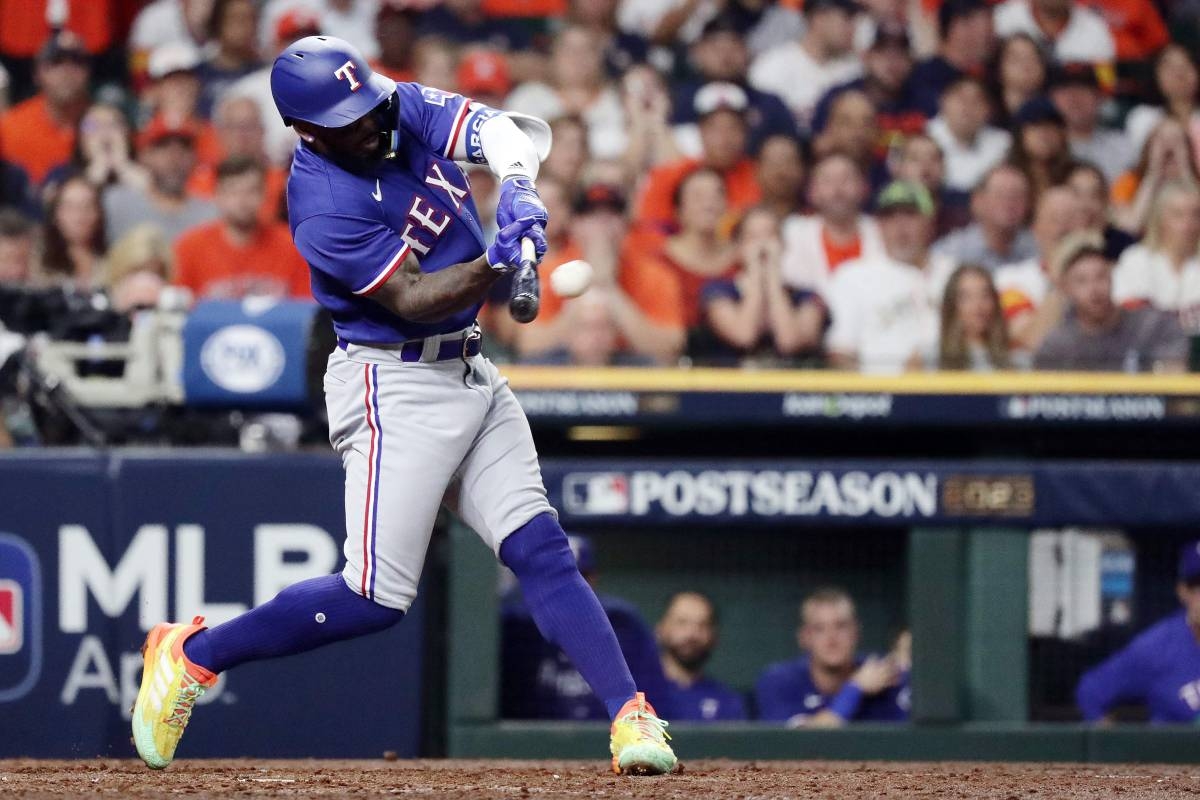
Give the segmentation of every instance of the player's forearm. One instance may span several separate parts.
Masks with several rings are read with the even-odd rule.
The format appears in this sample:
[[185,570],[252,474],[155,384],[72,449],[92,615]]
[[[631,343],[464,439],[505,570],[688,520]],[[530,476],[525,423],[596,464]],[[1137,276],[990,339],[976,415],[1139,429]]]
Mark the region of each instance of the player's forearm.
[[485,256],[431,273],[422,272],[415,257],[409,255],[400,269],[372,295],[372,299],[406,320],[422,323],[435,323],[466,309],[481,301],[500,275],[490,267]]

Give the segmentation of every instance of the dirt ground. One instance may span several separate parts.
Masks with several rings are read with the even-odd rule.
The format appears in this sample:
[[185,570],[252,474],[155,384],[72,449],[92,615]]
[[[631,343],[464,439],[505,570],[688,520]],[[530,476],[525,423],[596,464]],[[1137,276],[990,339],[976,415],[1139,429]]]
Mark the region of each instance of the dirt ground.
[[998,800],[1039,800],[1046,798],[1200,798],[1200,767],[1120,765],[834,762],[772,762],[698,761],[686,764],[680,773],[657,778],[614,777],[598,762],[391,760],[333,761],[182,760],[162,772],[152,772],[135,761],[102,759],[71,761],[0,760],[0,798],[53,798],[104,795],[127,797],[272,797],[409,796],[425,798],[653,798],[659,800],[802,798],[994,798]]

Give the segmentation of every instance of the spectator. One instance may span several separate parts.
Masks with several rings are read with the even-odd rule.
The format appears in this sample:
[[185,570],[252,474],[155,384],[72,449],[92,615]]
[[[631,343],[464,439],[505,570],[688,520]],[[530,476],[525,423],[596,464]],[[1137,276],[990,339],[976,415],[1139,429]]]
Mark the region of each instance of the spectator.
[[571,196],[582,190],[584,170],[588,163],[587,130],[582,118],[572,115],[558,117],[550,122],[553,144],[548,157],[541,167],[540,176],[548,176],[561,182]]
[[209,37],[215,45],[214,51],[200,66],[197,72],[202,87],[198,111],[202,117],[208,118],[221,95],[237,80],[255,71],[261,65],[258,48],[258,9],[253,0],[214,0],[209,26]]
[[[628,143],[622,158],[628,178],[639,179],[649,171],[662,164],[678,161],[683,149],[692,157],[703,154],[704,142],[699,136],[698,126],[669,127],[671,104],[665,83],[657,71],[647,65],[636,65],[628,70],[621,81],[621,99],[628,127]],[[683,143],[682,149],[676,144]]]
[[551,54],[549,83],[527,82],[517,86],[504,105],[510,110],[550,119],[566,114],[578,114],[586,121],[589,131],[589,150],[594,158],[620,158],[627,145],[626,122],[619,94],[606,81],[603,66],[603,53],[600,43],[589,29],[575,26],[566,28],[555,37]]
[[155,49],[150,56],[147,73],[151,81],[142,98],[153,110],[153,115],[143,128],[138,144],[144,145],[146,132],[162,127],[173,129],[191,129],[195,132],[197,157],[201,163],[214,164],[220,160],[220,147],[210,124],[200,114],[202,86],[198,72],[203,60],[203,54],[191,44],[173,43]]
[[764,207],[748,211],[736,228],[739,262],[736,277],[710,281],[703,288],[701,298],[702,314],[706,324],[699,336],[694,336],[689,351],[694,360],[737,362],[739,356],[760,355],[770,360],[812,358],[819,354],[823,332],[828,322],[828,313],[822,300],[811,291],[784,286],[781,270],[781,244],[778,217]]
[[0,209],[0,288],[27,285],[33,273],[34,265],[35,228],[29,219],[12,208]]
[[1035,212],[1032,230],[1037,246],[1038,256],[1002,267],[996,271],[995,278],[1012,343],[1016,347],[1029,352],[1035,351],[1048,332],[1057,325],[1065,309],[1066,300],[1053,276],[1056,260],[1067,235],[1083,230],[1084,221],[1082,205],[1074,191],[1065,185],[1050,188],[1039,198]]
[[133,133],[123,112],[115,106],[102,103],[92,105],[80,120],[70,161],[59,165],[47,175],[45,185],[47,190],[55,190],[65,179],[74,175],[82,175],[100,189],[113,185],[125,185],[135,189],[143,189],[150,181],[147,172],[135,159]]
[[1036,42],[1028,35],[1018,33],[1001,41],[987,74],[993,95],[993,123],[999,127],[1008,128],[1017,111],[1029,101],[1043,93],[1048,79],[1049,68],[1045,58]]
[[862,91],[875,109],[876,115],[875,125],[882,134],[885,147],[907,135],[924,130],[928,116],[932,115],[921,102],[916,84],[912,79],[913,65],[909,35],[903,27],[879,26],[870,47],[863,56],[864,76],[828,90],[815,108],[812,126],[814,133],[820,134],[828,123],[833,102],[843,93],[850,90]]
[[934,250],[945,254],[955,262],[979,264],[992,271],[1005,264],[1026,260],[1037,255],[1037,245],[1026,225],[1030,204],[1030,182],[1021,170],[1009,164],[999,164],[985,174],[972,194],[970,203],[973,222],[965,228],[952,233],[935,244]]
[[788,108],[776,94],[758,90],[748,84],[749,54],[746,41],[734,13],[726,12],[709,21],[705,26],[701,36],[690,48],[690,63],[695,75],[693,79],[680,82],[673,92],[672,114],[671,121],[678,133],[681,126],[694,126],[698,118],[695,101],[697,93],[706,85],[713,82],[733,83],[739,86],[747,97],[749,128],[749,150],[754,151],[758,149],[766,137],[779,134],[797,136],[798,132],[795,120]]
[[[265,136],[258,107],[251,98],[226,95],[215,109],[213,129],[224,161],[230,158],[249,158],[264,166],[265,186],[262,204],[259,209],[259,218],[264,224],[281,220],[285,202],[287,172],[281,167],[270,164],[266,154]],[[193,172],[188,183],[188,192],[197,197],[212,198],[216,185],[216,167],[201,164]]]
[[791,136],[772,135],[763,142],[756,159],[756,176],[762,195],[761,205],[770,209],[779,221],[801,211],[803,200],[803,191],[806,169],[803,151],[798,140]]
[[659,166],[647,175],[635,217],[641,226],[655,230],[668,232],[672,230],[679,188],[684,178],[700,168],[716,172],[723,181],[726,202],[732,211],[739,212],[756,204],[762,196],[755,175],[755,166],[746,153],[747,127],[745,116],[748,107],[745,93],[734,84],[716,83],[707,86],[695,96],[696,110],[699,116],[699,129],[702,151],[699,159],[683,158]]
[[40,93],[8,109],[0,119],[0,150],[8,160],[21,167],[33,183],[40,184],[52,168],[70,159],[75,142],[76,128],[88,105],[89,58],[81,40],[69,31],[62,31],[49,38],[39,52],[35,67],[35,81]]
[[1052,71],[1050,83],[1050,98],[1064,119],[1068,136],[1070,151],[1074,158],[1092,163],[1104,170],[1106,179],[1111,182],[1133,166],[1137,155],[1123,132],[1102,127],[1100,117],[1104,99],[1094,66],[1087,64],[1065,64]]
[[564,323],[562,345],[535,356],[522,359],[523,363],[539,365],[593,367],[617,366],[632,367],[654,366],[654,360],[622,347],[614,302],[610,293],[588,291],[584,295],[566,301],[560,315]]
[[925,132],[906,137],[890,155],[890,172],[893,179],[911,182],[924,186],[934,200],[937,210],[935,230],[939,238],[970,224],[970,193],[949,188],[945,182],[946,170],[943,150],[936,140]]
[[[370,62],[371,69],[398,82],[408,82],[414,80],[413,63],[413,52],[421,11],[415,3],[410,3],[405,0],[384,0],[379,4],[375,24],[376,40],[379,52],[378,56]],[[306,14],[305,25],[320,27],[319,18],[304,9],[295,9],[288,14]],[[507,65],[500,56],[500,62],[504,63],[505,77],[507,81]],[[288,17],[286,13],[280,20],[280,25]],[[508,94],[506,89],[501,95]]]
[[477,49],[465,53],[460,60],[457,72],[457,89],[463,94],[482,104],[495,108],[500,108],[512,87],[510,74],[507,61],[502,54],[491,50]]
[[1107,25],[1114,39],[1116,51],[1116,59],[1120,62],[1146,62],[1170,42],[1170,34],[1153,0],[1080,0],[1083,4],[1099,14]]
[[8,209],[15,209],[32,218],[39,218],[42,210],[30,184],[27,174],[21,167],[0,158],[0,211]]
[[99,194],[99,189],[82,176],[76,176],[65,181],[52,196],[47,207],[46,221],[39,267],[39,277],[42,282],[85,291],[98,284],[103,268],[103,260],[106,249],[105,217]]
[[[435,36],[458,45],[479,45],[514,54],[530,50],[533,42],[528,26],[517,20],[502,19],[490,16],[484,10],[482,0],[446,0],[422,11],[418,33],[421,38]],[[520,69],[520,65],[514,65],[521,77],[529,77],[529,69]],[[330,30],[330,34],[345,37]]]
[[448,92],[458,92],[457,71],[459,63],[459,51],[456,45],[443,38],[435,36],[419,38],[414,46],[413,58],[415,82],[425,86],[432,86]]
[[131,71],[136,79],[140,79],[148,67],[150,57],[154,49],[165,45],[180,44],[196,48],[202,47],[208,37],[209,20],[213,4],[213,0],[153,0],[139,12],[133,23],[129,41]]
[[1187,341],[1174,315],[1151,308],[1123,309],[1114,302],[1112,295],[1112,262],[1104,255],[1103,242],[1098,237],[1091,236],[1067,241],[1059,258],[1056,282],[1061,287],[1071,311],[1047,336],[1036,352],[1034,364],[1037,369],[1137,372],[1142,371],[1182,371],[1187,352]]
[[846,263],[831,278],[826,296],[833,322],[825,339],[831,365],[844,369],[859,369],[865,372],[897,371],[918,366],[924,356],[934,349],[937,334],[936,303],[942,293],[941,288],[953,266],[944,256],[930,256],[928,249],[932,240],[934,205],[926,189],[918,185],[894,181],[880,195],[875,206],[885,253],[875,257],[865,257]]
[[853,600],[842,589],[822,589],[811,594],[801,605],[797,641],[804,654],[796,659],[769,665],[758,680],[756,694],[760,718],[764,720],[786,722],[789,726],[834,727],[853,721],[893,722],[907,720],[909,711],[908,677],[893,660],[872,655],[864,657],[857,655],[860,631]]
[[622,0],[617,18],[622,29],[648,40],[654,45],[664,48],[680,43],[690,45],[700,37],[706,24],[724,11],[735,19],[752,52],[757,53],[794,37],[802,27],[802,22],[792,8],[783,8],[791,3],[764,3],[756,0]]
[[865,93],[860,90],[850,90],[841,93],[832,103],[829,120],[824,130],[813,142],[814,153],[819,156],[831,153],[839,153],[853,158],[866,178],[872,191],[886,183],[889,177],[884,159],[885,151],[880,149],[881,134],[875,108]]
[[1108,63],[1116,59],[1116,46],[1111,32],[1101,16],[1074,0],[1007,0],[995,8],[995,26],[998,36],[1005,37],[1018,33],[1024,33],[1034,38],[1040,45],[1051,51],[1058,62]]
[[194,126],[170,127],[160,119],[151,123],[142,131],[139,159],[150,175],[149,185],[141,190],[121,185],[109,187],[104,194],[104,205],[108,228],[108,239],[116,241],[140,222],[150,222],[158,225],[172,242],[185,230],[215,217],[217,211],[209,202],[188,196],[186,192],[187,181],[196,163],[196,140],[199,133]]
[[1113,185],[1112,194],[1115,207],[1114,219],[1118,226],[1133,235],[1139,235],[1143,232],[1151,207],[1165,184],[1175,181],[1200,186],[1200,177],[1197,173],[1194,153],[1183,126],[1173,117],[1162,118],[1146,142],[1136,168],[1122,175]]
[[1082,228],[1104,236],[1106,255],[1115,262],[1127,248],[1134,244],[1136,240],[1126,232],[1114,226],[1110,218],[1109,187],[1103,172],[1099,168],[1088,162],[1079,162],[1072,167],[1066,182],[1069,187],[1074,190],[1080,201],[1084,220]]
[[1050,100],[1044,97],[1038,97],[1029,101],[1019,109],[1013,120],[1014,144],[1011,157],[1013,162],[1030,176],[1034,196],[1038,197],[1050,187],[1064,182],[1073,163],[1068,145],[1066,124],[1062,115]]
[[1190,542],[1181,548],[1178,562],[1175,594],[1182,608],[1143,632],[1125,647],[1083,675],[1076,689],[1076,700],[1085,721],[1104,723],[1113,721],[1113,714],[1120,705],[1146,705],[1152,723],[1176,723],[1192,725],[1200,714],[1200,690],[1197,686],[1197,676],[1200,672],[1200,651],[1196,648],[1200,635],[1200,542]]
[[809,130],[817,102],[828,89],[856,78],[862,71],[861,62],[853,50],[855,3],[851,0],[809,0],[803,5],[807,27],[801,38],[774,47],[756,58],[751,65],[749,75],[751,85],[763,91],[777,95],[788,105],[803,131]]
[[986,91],[981,81],[973,77],[967,76],[951,82],[941,96],[940,114],[928,123],[927,132],[939,146],[945,157],[946,186],[952,190],[968,194],[989,170],[1006,158],[1012,143],[1012,136],[1006,131],[988,125],[988,108]]
[[587,28],[602,43],[606,73],[611,77],[618,77],[635,64],[645,62],[647,55],[647,43],[644,37],[619,29],[617,17],[619,0],[570,0],[567,19],[569,23]]
[[947,281],[941,308],[939,332],[939,344],[936,367],[942,370],[967,370],[975,372],[988,372],[1007,369],[1012,366],[1007,333],[1001,309],[999,295],[988,269],[975,265],[963,265],[955,270]]
[[1200,187],[1191,184],[1171,183],[1163,187],[1153,204],[1144,240],[1128,248],[1121,257],[1113,275],[1113,293],[1115,301],[1127,307],[1151,306],[1157,309],[1177,313],[1184,329],[1190,333],[1200,332]]
[[148,224],[135,227],[111,247],[106,258],[106,270],[102,283],[109,297],[112,309],[120,314],[129,314],[138,310],[156,308],[162,291],[171,280],[173,259],[169,243],[157,227]]
[[[278,166],[288,166],[298,137],[293,128],[282,124],[279,114],[275,106],[270,85],[271,64],[267,64],[233,83],[226,92],[226,98],[245,97],[254,100],[259,110],[261,124],[266,134],[265,149],[271,163]],[[300,5],[280,16],[274,27],[274,42],[269,52],[276,55],[298,39],[321,33],[319,14],[312,10]]]
[[914,67],[912,80],[919,93],[921,105],[927,115],[936,114],[942,94],[949,85],[965,75],[982,79],[994,44],[992,14],[984,0],[943,0],[938,10],[938,28],[940,43],[937,54],[919,63]]
[[[512,719],[537,719],[608,720],[604,705],[592,693],[586,682],[558,647],[542,638],[518,587],[503,596],[501,604],[500,681],[501,717]],[[623,599],[601,592],[595,594],[608,617],[636,684],[655,692],[655,698],[667,698],[669,694],[653,633],[634,606]],[[598,579],[594,552],[590,538],[569,533],[567,539],[582,575],[594,589]]]
[[[630,354],[649,358],[659,364],[675,363],[682,351],[685,339],[684,305],[679,278],[655,253],[630,252],[625,196],[618,187],[595,183],[579,196],[569,231],[570,241],[555,257],[553,248],[548,254],[560,263],[580,256],[592,265],[594,272],[592,285],[587,292],[608,295],[608,306],[624,347]],[[535,357],[554,348],[565,339],[571,320],[560,312],[563,306],[550,285],[544,292],[539,320],[520,328],[517,338],[518,348],[523,358]],[[553,217],[548,235],[562,242],[561,234],[555,234]],[[548,285],[552,270],[543,269],[544,284]]]
[[741,720],[747,717],[743,699],[740,694],[704,673],[704,669],[718,643],[718,613],[710,597],[696,591],[683,591],[672,595],[655,629],[663,670],[672,690],[674,718],[683,721],[718,721]]
[[876,221],[862,213],[866,202],[868,187],[860,167],[852,158],[834,152],[818,159],[813,168],[809,189],[809,202],[814,211],[813,215],[794,215],[783,222],[783,245],[782,266],[785,283],[791,287],[811,290],[823,295],[831,275],[845,262],[861,257],[873,257],[884,252]]
[[217,169],[214,199],[221,218],[194,227],[183,233],[175,243],[176,265],[175,282],[190,289],[197,298],[239,299],[251,295],[264,296],[306,298],[310,297],[308,267],[293,245],[287,225],[281,222],[263,223],[259,216],[265,190],[265,169],[259,161],[245,156],[236,156],[221,163]]
[[1126,117],[1125,131],[1133,148],[1138,152],[1142,151],[1146,142],[1159,123],[1166,117],[1171,117],[1182,125],[1192,143],[1193,153],[1200,151],[1200,71],[1192,54],[1186,47],[1173,43],[1165,46],[1155,59],[1153,93],[1149,101],[1133,108]]

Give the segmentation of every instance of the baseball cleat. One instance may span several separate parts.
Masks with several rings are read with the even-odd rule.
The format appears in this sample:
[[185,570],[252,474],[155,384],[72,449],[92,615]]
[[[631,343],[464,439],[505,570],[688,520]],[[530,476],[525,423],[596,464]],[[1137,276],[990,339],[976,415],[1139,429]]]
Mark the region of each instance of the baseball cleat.
[[635,696],[624,705],[611,726],[610,750],[612,754],[612,768],[615,773],[631,775],[658,775],[668,773],[676,767],[677,759],[672,749],[666,742],[671,738],[666,732],[667,722],[659,718],[651,705],[646,700],[643,692],[637,692]]
[[143,675],[132,713],[133,740],[138,753],[146,765],[154,769],[163,769],[170,764],[196,702],[217,680],[217,675],[190,662],[183,653],[183,643],[188,637],[204,629],[203,617],[197,616],[191,624],[162,623],[151,629],[143,646]]

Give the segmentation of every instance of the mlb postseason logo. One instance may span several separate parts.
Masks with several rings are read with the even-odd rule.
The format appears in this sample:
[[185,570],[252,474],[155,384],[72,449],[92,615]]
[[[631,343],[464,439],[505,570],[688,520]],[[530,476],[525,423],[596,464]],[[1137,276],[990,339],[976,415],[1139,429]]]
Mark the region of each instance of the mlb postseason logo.
[[624,473],[614,472],[599,472],[595,473],[572,473],[567,475],[564,481],[564,504],[566,512],[577,515],[621,515],[629,512],[629,479]]
[[37,682],[41,667],[41,583],[39,563],[36,554],[24,540],[10,534],[0,533],[0,703],[18,700],[29,692]]

